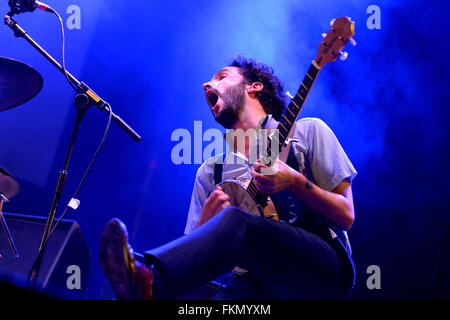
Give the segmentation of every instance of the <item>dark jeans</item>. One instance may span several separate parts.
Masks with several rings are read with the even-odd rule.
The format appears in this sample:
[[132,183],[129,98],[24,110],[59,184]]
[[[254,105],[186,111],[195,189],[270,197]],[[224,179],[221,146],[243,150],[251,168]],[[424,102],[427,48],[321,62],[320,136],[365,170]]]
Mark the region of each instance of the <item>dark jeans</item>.
[[332,244],[309,232],[285,223],[249,214],[235,207],[227,207],[206,223],[192,232],[162,246],[145,252],[146,265],[154,264],[157,280],[155,284],[155,298],[176,298],[193,290],[224,274],[237,266],[249,270],[248,274],[234,278],[217,298],[224,299],[297,299],[344,298],[346,294],[343,289],[343,277],[347,277],[343,272],[342,261]]

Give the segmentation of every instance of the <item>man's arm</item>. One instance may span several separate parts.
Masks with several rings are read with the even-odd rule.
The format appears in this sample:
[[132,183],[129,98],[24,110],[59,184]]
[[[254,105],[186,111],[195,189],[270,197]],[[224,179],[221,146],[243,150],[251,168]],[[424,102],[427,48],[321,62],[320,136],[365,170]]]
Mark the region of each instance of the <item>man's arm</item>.
[[222,189],[218,185],[213,191],[213,183],[214,167],[215,161],[208,162],[207,161],[199,168],[197,172],[191,199],[185,233],[189,233],[206,222],[224,208],[230,206],[229,196],[224,193]]
[[230,199],[228,195],[223,192],[222,188],[219,185],[211,194],[207,199],[204,204],[202,210],[201,217],[199,222],[199,226],[205,223],[219,212],[225,208],[231,205],[229,201]]
[[276,166],[277,170],[271,175],[264,175],[259,172],[261,168],[269,168],[261,163],[257,163],[251,173],[257,187],[259,191],[269,194],[275,193],[284,190],[290,191],[299,201],[324,217],[330,222],[343,229],[350,230],[354,220],[354,209],[352,193],[350,182],[347,178],[343,180],[330,192],[319,187],[310,181],[302,174],[289,167],[287,164],[277,160]]
[[291,184],[289,190],[297,199],[326,218],[328,221],[345,230],[349,230],[354,222],[354,208],[351,185],[349,179],[347,178],[343,180],[330,192],[322,189],[310,181],[303,175],[297,172],[298,173],[293,175]]

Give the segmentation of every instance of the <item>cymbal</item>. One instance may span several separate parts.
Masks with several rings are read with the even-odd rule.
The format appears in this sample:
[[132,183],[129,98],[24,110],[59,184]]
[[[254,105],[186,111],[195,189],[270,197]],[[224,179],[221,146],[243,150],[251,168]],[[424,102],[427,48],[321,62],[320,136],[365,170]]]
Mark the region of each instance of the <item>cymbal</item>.
[[26,102],[31,99],[42,89],[43,82],[42,76],[33,68],[21,62],[8,58],[0,57],[0,112],[16,107]]
[[14,178],[11,173],[9,173],[6,169],[1,166],[0,167],[0,194],[4,195],[8,199],[16,195],[19,191],[19,185],[17,181]]

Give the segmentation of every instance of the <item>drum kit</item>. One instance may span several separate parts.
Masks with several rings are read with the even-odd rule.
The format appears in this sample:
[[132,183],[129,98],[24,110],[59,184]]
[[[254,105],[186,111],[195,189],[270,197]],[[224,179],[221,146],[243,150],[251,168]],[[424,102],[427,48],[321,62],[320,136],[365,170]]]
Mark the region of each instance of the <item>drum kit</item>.
[[[0,57],[0,112],[8,110],[21,105],[35,97],[42,88],[43,84],[42,76],[33,68],[21,62],[8,58]],[[13,175],[0,165],[0,221],[7,237],[12,251],[15,257],[19,255],[12,236],[7,225],[2,212],[3,203],[7,202],[19,192],[19,185]]]

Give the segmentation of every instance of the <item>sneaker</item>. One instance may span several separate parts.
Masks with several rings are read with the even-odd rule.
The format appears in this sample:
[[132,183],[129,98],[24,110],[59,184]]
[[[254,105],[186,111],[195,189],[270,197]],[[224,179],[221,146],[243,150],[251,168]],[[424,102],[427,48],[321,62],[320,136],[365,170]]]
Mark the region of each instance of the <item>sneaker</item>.
[[101,240],[99,252],[101,268],[111,284],[117,299],[124,300],[132,300],[136,299],[151,300],[153,296],[152,286],[154,277],[152,270],[135,260],[132,249],[128,242],[128,234],[125,224],[118,219],[114,218],[108,222],[104,229]]

